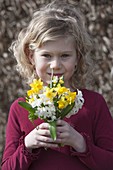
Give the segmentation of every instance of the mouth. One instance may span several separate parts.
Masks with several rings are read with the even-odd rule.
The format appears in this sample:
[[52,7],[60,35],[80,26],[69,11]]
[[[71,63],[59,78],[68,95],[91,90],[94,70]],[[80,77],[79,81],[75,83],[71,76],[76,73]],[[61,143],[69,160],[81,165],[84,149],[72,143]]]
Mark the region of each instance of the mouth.
[[[60,77],[64,75],[61,73],[53,73],[53,77],[54,76]],[[47,74],[51,76],[51,73],[49,73]]]

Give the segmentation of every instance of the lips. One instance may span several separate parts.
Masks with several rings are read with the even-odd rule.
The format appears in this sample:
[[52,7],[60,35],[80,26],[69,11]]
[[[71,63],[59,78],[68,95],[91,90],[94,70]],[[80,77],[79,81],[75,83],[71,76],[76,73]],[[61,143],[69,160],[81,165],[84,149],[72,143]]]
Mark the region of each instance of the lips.
[[[64,74],[58,73],[54,73],[53,76],[57,76],[60,77]],[[50,75],[51,77],[51,73],[47,73]]]

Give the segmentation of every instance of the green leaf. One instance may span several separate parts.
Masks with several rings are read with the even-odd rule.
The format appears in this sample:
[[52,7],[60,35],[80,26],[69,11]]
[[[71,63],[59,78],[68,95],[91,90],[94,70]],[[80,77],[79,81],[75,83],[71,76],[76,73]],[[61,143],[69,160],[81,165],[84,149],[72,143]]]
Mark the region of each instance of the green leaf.
[[29,103],[20,101],[18,102],[20,106],[21,106],[31,113],[35,113],[35,108],[32,108],[32,107]]
[[35,114],[31,113],[28,115],[29,120],[33,122],[35,120],[38,118],[38,115],[33,115]]
[[75,104],[76,103],[72,103],[72,104],[67,106],[67,107],[62,110],[61,115],[61,119],[63,119],[73,108]]
[[49,128],[51,136],[51,137],[55,142],[56,138],[56,121],[52,121],[54,122],[49,122],[50,127]]

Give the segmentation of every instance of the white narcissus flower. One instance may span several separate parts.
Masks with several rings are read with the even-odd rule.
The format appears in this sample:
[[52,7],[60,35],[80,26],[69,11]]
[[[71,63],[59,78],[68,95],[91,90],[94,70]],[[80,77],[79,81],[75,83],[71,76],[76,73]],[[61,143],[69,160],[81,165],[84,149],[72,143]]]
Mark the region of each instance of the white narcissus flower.
[[79,90],[77,90],[77,95],[75,100],[75,104],[73,108],[66,116],[68,118],[72,115],[76,114],[79,110],[80,109],[82,108],[84,101],[84,99],[81,91]]
[[53,83],[57,83],[59,79],[58,80],[58,76],[54,76],[53,80],[52,81]]
[[40,97],[38,99],[35,94],[34,99],[34,100],[31,104],[31,105],[34,109],[36,106],[39,107],[43,104],[46,105],[48,104],[49,101],[50,103],[49,99],[44,95],[46,94],[41,94],[37,95]]
[[[53,103],[49,101],[44,104],[41,100],[42,103],[40,103],[44,105],[43,106],[42,108],[41,105],[37,106],[37,111],[36,109],[35,115],[39,115],[37,116],[41,118],[43,117],[45,119],[51,118],[50,122],[51,121],[56,120],[56,118],[55,113],[56,115],[55,111],[55,107]],[[40,100],[39,98],[38,100]]]
[[36,106],[40,106],[42,102],[41,100],[36,98],[31,104],[31,105],[34,109]]

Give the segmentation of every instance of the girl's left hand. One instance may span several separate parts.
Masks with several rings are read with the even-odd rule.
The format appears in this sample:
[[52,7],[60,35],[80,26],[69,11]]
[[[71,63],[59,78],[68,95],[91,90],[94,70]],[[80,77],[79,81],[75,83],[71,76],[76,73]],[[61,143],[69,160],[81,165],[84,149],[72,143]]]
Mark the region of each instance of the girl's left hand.
[[57,142],[62,144],[64,145],[68,145],[74,148],[77,152],[81,152],[81,153],[86,151],[86,143],[84,137],[71,126],[65,121],[63,120],[58,120],[57,123],[57,140],[56,140]]

